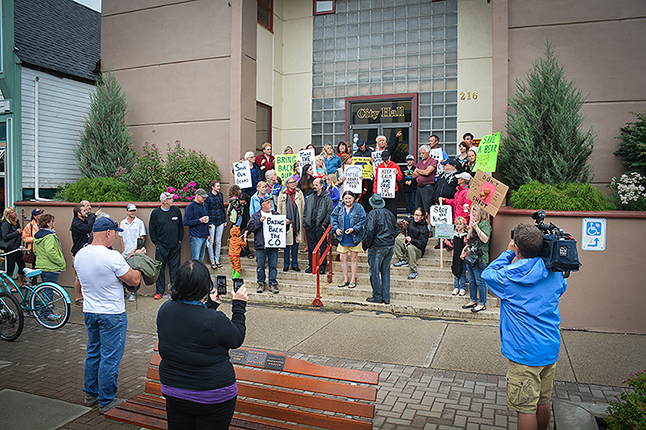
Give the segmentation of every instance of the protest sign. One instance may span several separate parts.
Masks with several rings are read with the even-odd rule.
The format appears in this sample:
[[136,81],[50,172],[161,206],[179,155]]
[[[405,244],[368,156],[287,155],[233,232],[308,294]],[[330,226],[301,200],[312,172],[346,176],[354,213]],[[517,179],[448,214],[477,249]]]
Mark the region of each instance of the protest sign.
[[454,227],[456,227],[452,224],[439,224],[435,225],[435,235],[433,235],[437,238],[446,238],[450,239],[453,238],[454,234]]
[[470,181],[469,188],[466,198],[479,206],[492,216],[495,216],[502,205],[504,201],[505,196],[508,191],[508,186],[479,170],[478,170],[472,180]]
[[233,169],[236,186],[237,185],[242,189],[249,188],[253,186],[252,182],[250,166],[248,161],[245,160],[240,162],[233,162]]
[[286,215],[269,215],[265,220],[263,224],[263,233],[265,244],[265,248],[285,248],[286,240]]
[[483,136],[478,148],[475,169],[485,172],[495,172],[496,170],[497,160],[500,143],[500,132],[495,133],[495,134]]
[[343,184],[343,191],[350,191],[356,194],[361,194],[362,190],[362,166],[356,165],[346,165],[344,171],[345,181]]
[[298,159],[298,154],[282,154],[275,156],[275,169],[278,175],[284,183],[288,178],[294,174],[294,166]]
[[443,173],[444,169],[442,164],[441,166],[441,162],[444,158],[442,149],[438,147],[438,148],[431,149],[429,153],[430,157],[434,158],[437,162],[436,172],[436,176],[438,176]]
[[448,205],[434,205],[430,207],[431,226],[435,226],[441,224],[452,224],[453,220],[452,213],[452,207]]
[[368,179],[373,179],[373,167],[371,161],[369,157],[352,157],[353,165],[358,165],[362,167],[362,177]]
[[312,148],[304,150],[299,151],[299,175],[303,176],[302,175],[302,167],[307,164],[311,165],[316,171],[315,158],[315,150]]
[[373,169],[375,172],[377,168],[381,163],[382,165],[382,157],[381,155],[383,151],[374,151],[371,154],[372,159],[373,157]]
[[397,169],[387,168],[383,168],[378,171],[377,186],[377,193],[381,195],[384,198],[395,198],[396,177],[397,173]]

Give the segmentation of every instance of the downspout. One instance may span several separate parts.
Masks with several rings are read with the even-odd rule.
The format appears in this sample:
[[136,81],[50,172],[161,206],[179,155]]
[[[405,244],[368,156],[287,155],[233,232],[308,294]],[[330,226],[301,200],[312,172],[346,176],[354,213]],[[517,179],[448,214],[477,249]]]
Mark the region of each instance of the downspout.
[[39,149],[39,77],[37,76],[35,77],[34,100],[34,108],[35,112],[34,117],[35,124],[34,139],[34,182],[35,192],[34,196],[35,200],[39,200],[39,163],[38,159]]

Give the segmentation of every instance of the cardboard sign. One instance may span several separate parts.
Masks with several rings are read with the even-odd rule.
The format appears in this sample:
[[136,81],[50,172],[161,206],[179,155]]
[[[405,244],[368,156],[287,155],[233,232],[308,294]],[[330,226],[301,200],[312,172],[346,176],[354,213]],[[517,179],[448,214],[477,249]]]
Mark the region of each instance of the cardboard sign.
[[269,215],[263,223],[263,234],[266,248],[285,248],[286,240],[286,215]]
[[495,134],[483,136],[478,149],[476,160],[475,169],[485,172],[496,172],[497,160],[500,144],[500,132],[495,133]]
[[343,190],[352,192],[356,195],[361,194],[362,190],[362,183],[363,179],[362,174],[362,166],[356,165],[346,165],[344,169],[344,175],[346,178],[343,184]]
[[294,167],[295,164],[298,160],[298,154],[282,154],[275,156],[275,169],[278,176],[282,179],[283,183],[290,177],[295,174]]
[[373,151],[371,154],[372,159],[373,157],[373,171],[376,171],[377,168],[382,162],[383,161],[381,155],[383,151]]
[[478,170],[472,180],[470,181],[469,188],[466,198],[470,200],[482,208],[491,216],[495,216],[502,205],[505,197],[509,189],[506,185],[490,176]]
[[312,148],[300,151],[299,152],[299,166],[298,171],[299,169],[299,175],[302,176],[302,169],[304,165],[308,164],[312,166],[316,171],[315,158],[315,150]]
[[454,234],[454,227],[456,227],[452,224],[439,224],[435,225],[435,235],[433,235],[437,238],[446,238],[450,239],[453,238]]
[[240,162],[233,162],[233,169],[236,186],[237,185],[242,189],[253,187],[251,175],[251,170],[248,161],[245,160]]
[[362,167],[362,177],[366,179],[372,179],[374,174],[373,166],[369,157],[352,157],[353,165],[358,165]]
[[429,155],[437,161],[436,173],[436,177],[443,173],[444,169],[442,165],[441,166],[441,162],[443,159],[443,153],[442,149],[438,147],[430,150]]
[[384,198],[395,198],[395,191],[396,183],[397,169],[389,168],[383,168],[378,171],[377,186],[377,193],[381,195]]
[[434,205],[430,207],[431,226],[436,226],[442,224],[452,224],[453,220],[452,213],[452,207],[449,205]]

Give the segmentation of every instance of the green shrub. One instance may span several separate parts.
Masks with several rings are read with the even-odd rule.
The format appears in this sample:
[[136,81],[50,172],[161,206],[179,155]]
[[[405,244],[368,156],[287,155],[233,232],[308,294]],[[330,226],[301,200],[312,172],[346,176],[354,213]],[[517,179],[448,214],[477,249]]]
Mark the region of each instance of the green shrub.
[[627,123],[626,127],[621,128],[621,135],[615,138],[621,140],[619,144],[619,149],[614,154],[621,156],[628,171],[639,172],[642,176],[646,176],[646,112],[642,113],[630,112],[637,117],[637,121],[633,123]]
[[141,156],[137,157],[131,169],[127,170],[123,169],[117,173],[117,177],[127,184],[128,189],[137,196],[137,201],[158,201],[160,194],[166,190],[165,161],[159,149],[153,144],[146,142],[144,145]]
[[195,150],[184,148],[178,140],[173,148],[169,143],[165,175],[167,181],[167,185],[177,189],[185,186],[190,181],[195,181],[195,188],[204,188],[207,192],[210,190],[208,186],[209,181],[221,179],[218,167],[214,160],[206,155]]
[[612,195],[612,199],[615,205],[619,210],[646,211],[646,178],[636,172],[631,172],[612,179],[612,182],[607,186],[611,189]]
[[521,186],[517,191],[512,191],[510,200],[513,207],[517,209],[531,209],[536,210],[540,209],[558,211],[595,211],[608,210],[613,208],[604,194],[593,186],[588,184],[574,183],[564,183],[556,186],[540,183],[535,181]]
[[88,200],[92,202],[127,201],[135,201],[137,196],[130,192],[126,184],[115,178],[95,178],[93,179],[83,178],[72,184],[68,184],[59,188],[56,198],[62,200],[70,202],[79,202],[82,200]]
[[605,420],[608,429],[613,430],[641,430],[646,429],[646,372],[641,372],[634,375],[630,375],[629,379],[623,382],[633,388],[624,392],[619,395],[619,400],[611,402],[608,409],[609,415]]

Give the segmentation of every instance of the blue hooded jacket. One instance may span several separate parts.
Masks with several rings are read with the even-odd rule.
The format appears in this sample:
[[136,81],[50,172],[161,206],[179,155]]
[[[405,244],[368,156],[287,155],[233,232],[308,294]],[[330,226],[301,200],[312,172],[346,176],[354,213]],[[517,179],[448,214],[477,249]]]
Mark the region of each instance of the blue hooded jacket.
[[501,337],[501,352],[506,358],[517,363],[529,366],[545,366],[555,363],[558,358],[561,340],[559,327],[561,319],[558,307],[560,297],[566,291],[567,283],[560,272],[549,271],[540,257],[521,259],[511,263],[515,256],[514,251],[506,250],[483,271],[482,278],[487,284],[491,292],[501,299],[500,333]]

